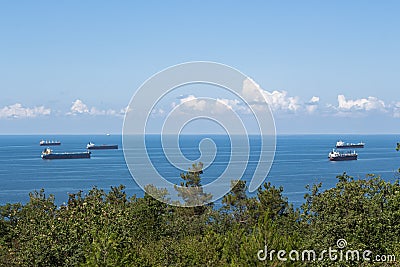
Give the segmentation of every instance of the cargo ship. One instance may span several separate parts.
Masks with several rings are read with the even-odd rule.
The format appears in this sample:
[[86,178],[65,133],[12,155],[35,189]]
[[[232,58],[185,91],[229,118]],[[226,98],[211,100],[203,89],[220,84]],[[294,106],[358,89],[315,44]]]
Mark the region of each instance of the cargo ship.
[[334,150],[331,150],[333,151],[329,153],[328,157],[330,161],[344,161],[353,160],[357,160],[358,156],[358,154],[354,151],[350,151],[346,153],[342,153]]
[[48,141],[42,140],[39,142],[40,146],[54,146],[61,145],[61,142],[59,141]]
[[90,156],[91,152],[87,151],[83,152],[71,152],[57,153],[53,153],[53,152],[50,148],[46,148],[42,153],[41,155],[42,159],[75,159],[86,158],[90,158]]
[[336,148],[340,149],[345,148],[364,148],[365,143],[362,142],[358,143],[346,143],[340,140],[336,144]]
[[99,145],[95,145],[94,143],[90,142],[88,143],[86,148],[90,150],[93,149],[118,149],[118,145],[109,145],[105,144]]

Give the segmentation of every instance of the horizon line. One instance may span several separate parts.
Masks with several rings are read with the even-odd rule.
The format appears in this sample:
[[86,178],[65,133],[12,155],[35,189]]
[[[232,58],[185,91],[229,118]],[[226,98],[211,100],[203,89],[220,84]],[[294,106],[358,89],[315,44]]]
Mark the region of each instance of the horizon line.
[[[100,136],[98,135],[110,136],[114,135],[115,136],[122,136],[122,133],[111,133],[107,134],[103,133],[0,133],[0,136],[37,136],[44,135],[42,136],[57,135],[65,136],[72,135],[70,136],[77,135],[95,135]],[[397,135],[400,133],[382,133],[376,132],[378,133],[276,133],[275,136],[288,135]],[[183,133],[182,135],[228,135],[223,133]],[[178,135],[176,134],[168,133],[164,134],[158,133],[147,133],[144,135]],[[248,133],[248,135],[259,135],[259,133]],[[125,134],[128,135],[142,135],[140,134]],[[243,134],[229,134],[232,135],[245,135]],[[263,136],[269,136],[268,134]]]

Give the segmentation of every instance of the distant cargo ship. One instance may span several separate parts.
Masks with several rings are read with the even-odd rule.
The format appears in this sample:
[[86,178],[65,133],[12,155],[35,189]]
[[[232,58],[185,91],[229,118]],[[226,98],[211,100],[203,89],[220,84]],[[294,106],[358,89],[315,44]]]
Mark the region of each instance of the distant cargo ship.
[[87,146],[87,149],[118,149],[118,145],[105,145],[107,144],[99,145],[95,145],[94,143],[90,142],[89,142]]
[[91,151],[90,153],[89,151],[83,152],[77,152],[67,153],[69,152],[61,153],[53,153],[53,152],[50,148],[46,148],[42,153],[41,155],[42,159],[75,159],[86,158],[90,158]]
[[48,141],[42,140],[39,142],[40,146],[54,146],[61,145],[61,142],[59,141]]
[[346,143],[340,140],[336,144],[336,148],[340,149],[343,148],[364,148],[365,143],[362,142],[358,143]]
[[334,151],[330,152],[328,156],[330,161],[344,161],[353,160],[357,160],[358,156],[358,155],[355,151],[351,152],[352,151],[345,153],[341,153],[337,151],[333,150]]

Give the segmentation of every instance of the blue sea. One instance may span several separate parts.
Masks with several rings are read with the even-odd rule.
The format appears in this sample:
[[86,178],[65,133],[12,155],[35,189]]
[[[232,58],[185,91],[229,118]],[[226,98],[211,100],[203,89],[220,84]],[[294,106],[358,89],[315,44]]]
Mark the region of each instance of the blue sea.
[[[46,194],[53,194],[57,205],[65,203],[68,198],[68,193],[75,193],[81,190],[86,193],[94,186],[107,190],[112,186],[125,185],[127,194],[132,195],[143,196],[143,192],[135,182],[130,173],[125,162],[122,147],[122,137],[118,135],[54,135],[50,136],[24,135],[11,136],[5,135],[0,135],[0,205],[17,202],[26,203],[29,199],[29,192],[43,188]],[[398,177],[396,173],[400,165],[400,153],[395,150],[396,144],[399,140],[397,135],[278,135],[275,158],[270,171],[265,181],[284,188],[284,194],[295,207],[299,207],[303,203],[306,185],[322,182],[324,189],[333,187],[337,181],[336,176],[345,172],[357,178],[364,178],[368,173],[378,174],[388,181],[393,181]],[[192,161],[201,156],[198,147],[200,141],[204,138],[209,138],[213,140],[217,149],[217,154],[214,162],[202,175],[203,183],[207,183],[217,177],[226,167],[229,161],[230,144],[229,137],[222,135],[184,135],[180,137],[179,144],[183,154]],[[99,144],[119,144],[119,150],[93,150],[91,159],[49,160],[42,160],[40,154],[44,147],[40,147],[38,142],[42,139],[47,140],[60,140],[63,145],[53,147],[55,152],[65,152],[86,151],[86,145],[89,141]],[[180,184],[180,170],[171,165],[165,157],[161,145],[160,136],[150,135],[145,138],[149,154],[159,173],[169,180]],[[339,139],[349,142],[366,142],[365,148],[357,150],[359,157],[358,161],[331,162],[327,159],[328,154]],[[258,153],[262,148],[257,136],[250,136],[251,154],[248,166],[242,179],[249,180],[258,160]]]

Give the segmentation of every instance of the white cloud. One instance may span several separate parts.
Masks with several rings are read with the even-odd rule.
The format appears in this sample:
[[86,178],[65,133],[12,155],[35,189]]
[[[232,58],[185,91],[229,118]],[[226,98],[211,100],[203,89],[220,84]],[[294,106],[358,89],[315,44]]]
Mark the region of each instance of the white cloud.
[[311,113],[317,109],[319,105],[319,97],[314,96],[307,102],[301,102],[298,96],[289,96],[287,91],[280,91],[276,90],[269,92],[261,88],[259,85],[249,78],[243,80],[242,96],[248,103],[249,107],[243,102],[237,99],[217,98],[217,103],[211,106],[209,102],[192,95],[183,96],[183,94],[177,98],[179,102],[177,103],[173,102],[171,105],[172,108],[179,104],[183,104],[187,112],[194,111],[212,110],[214,112],[219,113],[227,111],[228,108],[243,114],[247,114],[251,113],[250,108],[255,110],[264,111],[266,107],[265,102],[267,102],[273,111],[277,111],[295,113],[301,111]]
[[266,96],[267,102],[272,106],[270,107],[274,110],[284,110],[295,111],[299,110],[301,106],[299,102],[299,98],[297,97],[288,97],[286,91],[273,91],[272,93],[266,92],[268,91],[263,91],[265,98]]
[[310,99],[309,103],[318,103],[320,100],[320,98],[316,96],[314,96]]
[[[193,95],[189,95],[185,97],[181,96],[178,98],[181,105],[185,108],[185,112],[198,111],[204,111],[206,110],[211,112],[220,114],[225,112],[229,109],[240,112],[245,113],[249,113],[249,109],[241,102],[237,99],[217,98],[216,101],[207,101],[204,99],[199,98]],[[174,108],[178,105],[174,101],[171,105],[172,108]]]
[[[225,111],[228,108],[234,110],[234,111],[238,111],[242,113],[248,114],[250,113],[250,109],[243,103],[237,99],[231,99],[221,98],[217,98],[217,104],[217,105],[222,107]],[[219,103],[221,104],[218,105],[218,102]]]
[[313,96],[305,105],[305,107],[308,113],[314,113],[317,109],[319,104],[320,98],[316,96]]
[[356,110],[363,111],[361,110],[368,111],[376,110],[381,111],[386,111],[386,107],[384,101],[381,100],[375,97],[369,96],[368,98],[364,98],[353,100],[346,100],[345,96],[343,95],[338,95],[338,109],[341,111],[347,111]]
[[372,111],[384,113],[400,118],[400,101],[395,103],[386,103],[382,100],[376,97],[370,96],[365,98],[355,99],[348,99],[342,94],[337,96],[338,104],[326,103],[322,104],[319,96],[313,96],[306,101],[302,100],[297,96],[290,96],[286,90],[275,90],[271,92],[265,90],[252,80],[248,78],[243,81],[242,95],[247,104],[242,101],[237,99],[217,98],[216,102],[208,101],[203,98],[197,97],[193,94],[189,95],[181,95],[173,102],[168,106],[153,111],[153,114],[162,115],[166,115],[170,109],[173,109],[180,105],[180,112],[189,113],[199,111],[205,111],[217,114],[223,113],[230,109],[241,114],[250,114],[252,109],[264,112],[266,107],[265,102],[267,102],[275,114],[301,114],[318,114],[322,116],[356,116],[354,117],[364,116]]
[[229,99],[221,98],[217,98],[217,103],[220,103],[229,108],[232,109],[236,108],[240,102],[239,100],[235,99]]
[[249,78],[248,78],[243,81],[242,95],[246,100],[252,102],[248,104],[259,104],[265,102],[262,93],[263,94],[264,90],[260,88],[260,86],[251,79]]
[[112,115],[110,116],[121,114],[116,111],[112,109],[104,110],[100,110],[94,107],[92,107],[89,112],[90,115]]
[[89,110],[86,104],[85,104],[79,99],[78,99],[74,101],[70,109],[72,111],[69,113],[73,114],[76,114],[89,113]]
[[271,93],[263,89],[256,83],[252,79],[248,78],[243,81],[243,88],[242,93],[245,99],[249,100],[252,107],[256,109],[266,101],[270,106],[272,110],[277,111],[279,110],[284,111],[289,111],[293,112],[297,111],[301,109],[301,105],[298,97],[294,97],[288,96],[288,94],[285,90],[279,91],[275,90]]
[[119,114],[124,115],[125,115],[126,112],[130,112],[132,109],[128,106],[130,105],[126,106],[125,108],[120,109]]
[[184,104],[184,106],[192,110],[200,111],[204,111],[207,105],[205,104],[207,104],[205,100],[199,99],[193,95],[188,95],[190,96],[180,98],[180,104]]
[[393,104],[393,117],[398,118],[400,118],[400,102],[397,102]]
[[31,118],[39,116],[48,115],[52,112],[50,108],[46,108],[43,106],[35,107],[31,108],[23,107],[20,103],[16,103],[16,104],[3,107],[0,111],[0,118]]
[[154,108],[151,113],[152,117],[157,117],[157,116],[161,117],[165,114],[165,110],[161,108]]
[[104,110],[99,109],[95,107],[93,107],[89,108],[82,100],[78,99],[73,102],[69,113],[68,111],[67,115],[71,115],[86,114],[95,116],[100,115],[120,116],[125,114],[126,109],[122,109],[118,112],[112,109]]

